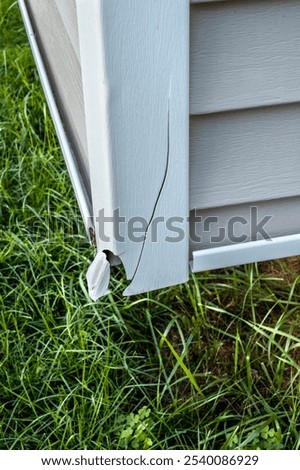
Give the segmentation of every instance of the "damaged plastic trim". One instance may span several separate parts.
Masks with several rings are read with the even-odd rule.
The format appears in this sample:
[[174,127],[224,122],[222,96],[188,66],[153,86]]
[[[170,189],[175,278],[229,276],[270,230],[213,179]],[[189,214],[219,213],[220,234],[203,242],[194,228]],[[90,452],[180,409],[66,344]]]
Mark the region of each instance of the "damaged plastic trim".
[[[38,10],[40,16],[35,16],[34,1],[18,0],[33,53],[76,196],[90,241],[97,249],[97,254],[86,275],[91,298],[95,300],[108,292],[110,266],[122,261],[129,284],[123,295],[131,295],[185,282],[189,277],[188,201],[189,105],[189,1],[177,0],[70,0],[56,13],[65,16],[71,10],[73,17],[73,24],[69,47],[76,41],[76,58],[79,62],[80,78],[68,75],[68,69],[61,75],[53,75],[48,54],[59,54],[61,46],[44,48],[44,41],[51,40],[51,29],[43,36],[33,32],[43,14],[47,15],[48,7]],[[56,85],[61,90],[68,90],[70,80],[74,80],[83,98],[84,116],[79,115],[85,123],[89,174],[87,182],[79,166],[81,156],[76,154],[77,140],[69,142],[67,129],[73,130],[69,117],[63,117],[65,104],[55,93]],[[167,241],[169,233],[167,221],[173,218],[187,220],[182,229],[186,236],[173,243]],[[139,241],[130,236],[131,221],[138,217],[146,221]],[[119,211],[124,221],[119,238],[116,233],[115,211]],[[101,237],[101,223],[99,219],[102,210],[113,223],[105,223],[105,237]],[[151,237],[156,218],[162,220],[157,229],[155,242]],[[53,9],[48,21],[57,21]],[[72,99],[67,93],[64,100]]]
[[91,299],[95,301],[101,297],[109,293],[109,289],[108,289],[110,277],[110,264],[107,260],[106,255],[102,252],[98,252],[94,260],[88,269],[86,277],[87,279],[89,295],[90,295]]
[[[167,123],[167,146],[166,159],[165,170],[163,178],[155,204],[149,221],[147,225],[141,250],[137,265],[134,273],[132,279],[132,285],[134,285],[134,280],[140,265],[147,238],[147,235],[156,212],[156,209],[162,193],[164,187],[168,172],[170,157],[170,104],[168,99]],[[126,290],[124,294],[126,296]],[[130,290],[130,285],[129,288]]]
[[[113,259],[119,258],[123,264],[130,284],[123,295],[132,295],[184,282],[189,278],[188,235],[189,231],[188,222],[189,88],[189,3],[181,0],[147,0],[140,2],[129,0],[76,0],[84,102],[86,123],[95,236],[98,254],[88,273],[89,285],[93,298],[106,292],[109,260],[101,253],[108,251],[113,254]],[[106,240],[102,237],[96,220],[102,211],[113,220],[116,209],[126,221],[121,234],[122,241],[117,237],[114,222],[105,226]],[[186,221],[185,238],[175,243],[166,242],[168,233],[166,221],[173,217],[179,217]],[[141,237],[141,242],[132,241],[127,232],[129,221],[135,217],[141,217],[148,222]],[[154,216],[165,221],[159,225],[155,243],[150,239]]]

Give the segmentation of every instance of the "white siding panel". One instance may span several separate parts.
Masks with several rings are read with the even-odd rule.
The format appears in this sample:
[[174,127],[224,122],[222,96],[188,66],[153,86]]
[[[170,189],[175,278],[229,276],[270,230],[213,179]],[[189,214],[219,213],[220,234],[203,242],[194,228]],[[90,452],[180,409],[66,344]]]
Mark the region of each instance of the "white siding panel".
[[45,65],[37,40],[26,5],[25,0],[19,0],[20,9],[24,22],[29,41],[43,88],[45,95],[61,147],[70,177],[83,219],[87,233],[90,236],[94,229],[93,223],[91,217],[92,210],[90,196],[82,178],[82,174],[78,170],[78,165],[73,150],[70,146],[69,138],[66,134],[66,130],[59,111],[57,100],[54,96]]
[[[235,244],[239,241],[244,242],[263,239],[263,233],[257,232],[257,225],[266,217],[272,217],[268,220],[263,222],[262,227],[267,234],[272,238],[300,233],[300,196],[289,198],[277,199],[269,201],[259,201],[254,203],[237,205],[193,211],[190,214],[190,260],[194,251],[224,246],[229,246]],[[233,229],[233,238],[231,232]],[[300,243],[299,245],[299,254],[300,252]]]
[[203,116],[195,116],[191,118],[190,141],[190,209],[223,206],[260,200],[264,200],[300,195],[300,104],[281,106],[215,114]]
[[191,6],[191,63],[190,106],[191,114],[201,114],[233,109],[245,108],[300,101],[300,0],[239,1],[199,3]]
[[[56,97],[57,105],[62,115],[64,123],[68,135],[74,152],[78,158],[78,163],[84,176],[87,187],[89,169],[85,117],[84,110],[81,69],[78,57],[78,46],[79,42],[78,37],[77,24],[74,17],[75,12],[73,2],[63,0],[59,11],[54,0],[48,2],[37,0],[27,0],[26,4],[47,71],[53,92]],[[63,21],[60,13],[63,13],[64,19]],[[65,24],[68,24],[68,32],[66,29]]]

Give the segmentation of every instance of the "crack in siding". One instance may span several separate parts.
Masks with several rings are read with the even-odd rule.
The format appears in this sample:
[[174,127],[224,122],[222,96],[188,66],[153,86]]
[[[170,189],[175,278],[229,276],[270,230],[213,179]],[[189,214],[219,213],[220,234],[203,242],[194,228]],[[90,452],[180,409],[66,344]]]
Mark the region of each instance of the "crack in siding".
[[133,283],[139,267],[141,262],[142,257],[144,250],[148,232],[154,217],[156,210],[158,204],[165,184],[169,167],[170,153],[170,99],[168,100],[167,121],[167,152],[166,165],[164,174],[163,178],[154,207],[149,221],[146,228],[143,243],[137,264],[136,268],[132,277],[131,284]]

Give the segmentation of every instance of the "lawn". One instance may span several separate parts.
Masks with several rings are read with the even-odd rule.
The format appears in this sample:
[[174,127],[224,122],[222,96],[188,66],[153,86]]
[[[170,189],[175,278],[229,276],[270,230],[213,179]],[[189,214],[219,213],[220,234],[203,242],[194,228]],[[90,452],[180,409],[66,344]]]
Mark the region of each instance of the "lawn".
[[115,268],[111,294],[94,303],[88,297],[84,274],[95,254],[87,239],[25,34],[17,4],[11,0],[0,0],[0,310],[0,449],[300,449],[300,262],[298,258],[244,266],[191,276],[190,283],[127,299],[121,296],[125,285],[122,269]]

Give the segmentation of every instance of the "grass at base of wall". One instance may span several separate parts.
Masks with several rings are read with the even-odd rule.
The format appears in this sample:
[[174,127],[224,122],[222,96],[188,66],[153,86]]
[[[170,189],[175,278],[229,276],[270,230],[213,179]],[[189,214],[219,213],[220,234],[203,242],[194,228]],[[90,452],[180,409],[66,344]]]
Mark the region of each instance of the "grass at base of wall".
[[0,0],[0,259],[0,449],[13,449],[300,449],[300,352],[300,264],[298,258],[193,275],[187,284],[132,298],[123,298],[124,276],[122,269],[115,268],[111,294],[95,303],[88,298],[85,273],[95,253],[88,242],[27,42],[16,1]]

